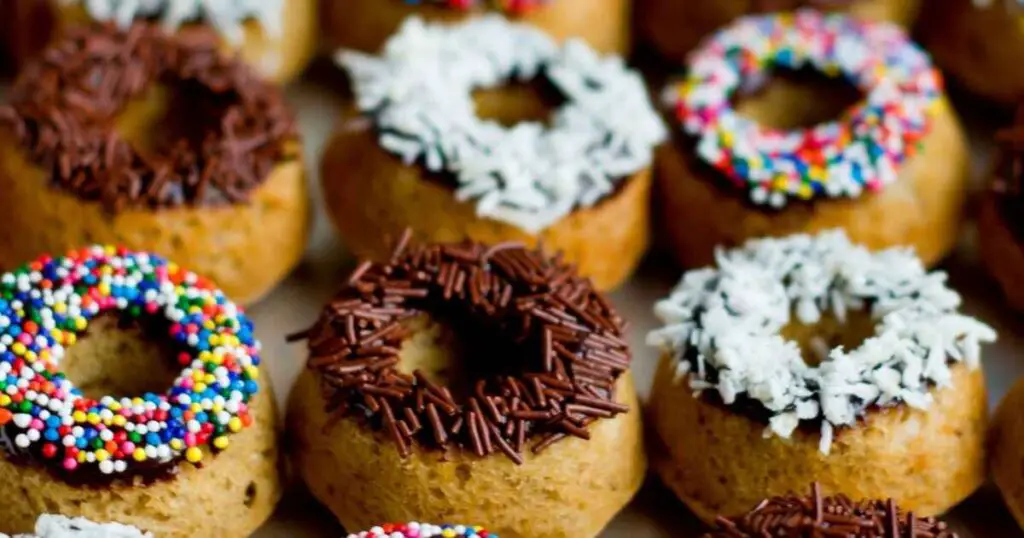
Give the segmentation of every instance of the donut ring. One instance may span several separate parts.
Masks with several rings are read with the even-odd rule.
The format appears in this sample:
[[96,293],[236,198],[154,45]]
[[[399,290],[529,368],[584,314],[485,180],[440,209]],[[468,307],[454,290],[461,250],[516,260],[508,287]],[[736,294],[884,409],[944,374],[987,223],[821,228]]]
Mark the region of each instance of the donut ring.
[[[907,250],[895,249],[874,253],[852,244],[840,231],[825,234],[753,241],[741,249],[720,253],[718,267],[688,272],[669,298],[658,303],[655,310],[666,326],[651,333],[647,340],[665,353],[652,398],[655,425],[670,455],[660,472],[688,505],[709,522],[716,513],[737,513],[766,496],[781,495],[817,480],[830,490],[867,498],[892,497],[921,516],[943,512],[983,483],[983,446],[986,400],[980,365],[980,344],[995,341],[993,328],[957,312],[961,297],[946,286],[944,273],[927,273],[917,258]],[[875,333],[855,349],[832,348],[818,366],[809,366],[795,342],[782,336],[792,317],[802,326],[817,324],[827,312],[843,327],[851,312],[869,310]],[[878,469],[880,461],[892,474],[883,475],[856,469]]]
[[[63,257],[43,257],[0,277],[0,481],[21,494],[0,506],[0,532],[28,532],[40,514],[53,511],[97,521],[117,521],[142,528],[162,537],[182,538],[207,532],[219,536],[247,536],[271,514],[282,491],[278,470],[275,405],[270,384],[260,379],[260,347],[249,319],[209,281],[156,255],[98,246],[74,251]],[[98,326],[83,354],[108,364],[133,364],[111,354],[134,352],[119,335],[103,335],[108,313],[165,332],[170,351],[182,368],[166,393],[144,392],[138,397],[86,397],[61,370],[61,362],[83,334]],[[109,387],[109,375],[91,368],[87,378]],[[183,506],[189,506],[200,519],[179,517]]]
[[[156,26],[140,23],[125,31],[101,24],[76,30],[23,70],[0,114],[4,128],[0,134],[0,210],[8,224],[0,233],[0,267],[11,268],[44,252],[61,252],[96,242],[127,245],[133,249],[164,254],[211,278],[241,302],[251,302],[270,290],[300,259],[309,229],[309,205],[294,118],[279,88],[260,80],[248,67],[220,53],[214,33],[195,30],[188,37],[166,33]],[[169,133],[153,127],[177,100],[192,107],[204,120],[190,122],[181,133],[172,129],[177,116],[167,119]]]
[[916,27],[920,41],[932,54],[936,62],[954,80],[970,91],[1003,107],[1011,108],[1024,98],[1024,78],[1015,67],[1024,63],[1024,31],[1021,20],[1024,15],[1024,7],[1014,0],[930,0],[922,3],[920,20]]
[[[715,245],[734,246],[754,237],[818,232],[839,226],[845,228],[854,240],[876,249],[905,244],[916,247],[926,263],[934,263],[952,248],[962,211],[968,164],[965,140],[943,96],[941,79],[924,52],[911,43],[902,30],[892,24],[859,22],[844,15],[828,15],[805,10],[792,15],[747,16],[715,34],[692,55],[689,76],[665,92],[685,139],[664,148],[658,158],[662,223],[674,253],[687,268],[710,263]],[[866,94],[838,119],[810,127],[786,130],[767,127],[759,121],[776,109],[807,109],[806,100],[818,98],[792,90],[777,102],[757,109],[758,99],[752,97],[749,109],[735,109],[730,101],[736,92],[762,78],[771,66],[795,69],[809,67],[831,76],[843,75]],[[747,201],[735,197],[737,192],[746,193]],[[941,168],[939,162],[931,152],[941,152]],[[878,214],[890,215],[880,223]]]
[[[628,501],[642,483],[645,467],[627,346],[622,337],[622,320],[599,294],[569,266],[516,244],[488,246],[472,243],[406,247],[408,233],[388,263],[361,263],[349,280],[349,285],[327,304],[315,325],[297,336],[309,341],[309,367],[293,389],[288,422],[294,442],[295,466],[311,490],[348,528],[365,528],[375,521],[409,519],[413,514],[434,513],[460,520],[486,521],[493,532],[512,536],[595,535]],[[456,384],[428,376],[442,367],[419,361],[420,351],[403,351],[405,341],[418,350],[431,331],[417,314],[436,312],[475,322],[488,336],[487,345],[501,341],[502,358],[467,381],[465,394],[456,393]],[[522,497],[521,512],[509,512],[502,500]],[[372,483],[356,479],[366,472],[376,477]],[[493,502],[481,504],[473,500],[486,493]],[[339,488],[333,484],[358,482],[359,486]]]
[[[358,108],[370,121],[340,129],[325,155],[323,181],[330,212],[353,251],[362,258],[387,259],[379,239],[412,226],[418,237],[431,241],[458,241],[466,238],[487,242],[527,239],[536,242],[539,235],[553,251],[563,251],[603,288],[619,283],[635,265],[646,243],[644,186],[654,147],[665,137],[665,129],[649,101],[639,74],[626,68],[620,58],[601,58],[579,41],[571,41],[560,47],[535,28],[488,15],[457,26],[426,25],[418,18],[409,19],[380,58],[346,50],[337,59],[350,73]],[[498,86],[511,79],[526,81],[543,76],[565,99],[547,127],[539,122],[521,122],[509,128],[476,115],[472,90]],[[581,244],[591,248],[602,228],[623,225],[623,217],[640,222],[640,227],[600,236],[615,256],[595,256],[593,263],[582,264]],[[411,175],[418,185],[395,189],[395,196],[384,199],[381,192],[364,193],[363,183],[392,185]],[[471,203],[476,210],[456,209],[456,217],[446,218],[450,212],[427,205],[424,200],[443,196],[448,207]],[[365,177],[344,165],[359,160],[373,163],[372,177]],[[431,195],[438,185],[454,187],[454,193]],[[419,213],[407,214],[405,203],[419,207]],[[443,221],[428,227],[416,221]],[[371,124],[377,141],[365,131]],[[347,207],[356,199],[361,207]],[[384,153],[379,159],[366,155]]]
[[747,15],[774,12],[789,12],[804,8],[809,8],[826,12],[843,12],[859,19],[877,21],[890,21],[903,26],[911,26],[920,8],[921,0],[724,0],[717,2],[679,2],[671,0],[639,0],[635,9],[638,38],[662,60],[675,64],[683,63],[687,55],[699,45],[700,41],[736,19]]
[[372,52],[378,51],[409,17],[417,16],[433,22],[456,23],[490,12],[497,12],[507,17],[538,28],[546,34],[560,41],[574,38],[583,40],[602,53],[626,54],[630,47],[630,28],[631,2],[627,0],[416,0],[353,0],[342,4],[328,0],[321,0],[320,11],[321,30],[325,43],[331,51],[343,48]]

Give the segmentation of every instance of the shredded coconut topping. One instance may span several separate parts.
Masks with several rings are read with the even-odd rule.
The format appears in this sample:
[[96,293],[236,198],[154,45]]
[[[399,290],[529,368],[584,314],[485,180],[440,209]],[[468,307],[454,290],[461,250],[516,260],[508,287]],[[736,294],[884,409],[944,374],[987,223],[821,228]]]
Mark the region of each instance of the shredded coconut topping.
[[60,0],[66,4],[81,4],[93,19],[104,21],[115,21],[120,27],[126,27],[139,18],[159,18],[168,28],[175,29],[185,22],[201,20],[212,25],[232,44],[238,45],[244,38],[242,22],[253,19],[259,22],[268,35],[275,37],[281,35],[281,22],[284,11],[285,0]]
[[[107,524],[97,524],[82,518],[76,518],[72,519],[64,516],[52,515],[41,515],[36,524],[35,533],[31,535],[16,535],[15,538],[152,538],[152,534],[144,533],[133,527],[115,523]],[[6,538],[5,534],[0,534],[0,537]]]
[[[410,165],[418,162],[430,171],[454,175],[458,200],[476,200],[477,214],[506,222],[535,234],[577,208],[590,206],[612,193],[620,180],[650,165],[653,148],[666,137],[666,130],[650,102],[640,75],[626,67],[620,57],[600,57],[581,41],[571,40],[560,46],[539,30],[492,14],[457,25],[427,24],[415,17],[408,19],[379,56],[341,50],[336,61],[350,73],[359,110],[373,117],[381,146]],[[476,116],[472,90],[499,86],[511,80],[528,81],[540,75],[548,79],[567,101],[553,113],[550,125],[527,121],[508,127]]]
[[[917,257],[909,249],[891,249],[875,253],[851,243],[842,231],[834,231],[815,236],[802,235],[752,241],[740,249],[717,252],[717,267],[687,272],[668,298],[656,303],[655,312],[665,325],[649,334],[647,343],[673,355],[679,379],[688,378],[695,391],[715,390],[726,405],[736,404],[740,397],[764,407],[770,416],[768,432],[787,439],[802,421],[821,423],[821,451],[828,455],[834,429],[853,425],[872,408],[905,404],[925,410],[932,401],[931,388],[951,386],[950,364],[961,362],[973,370],[980,365],[980,343],[994,342],[997,334],[991,327],[958,312],[961,297],[946,285],[946,273],[926,271]],[[846,321],[848,312],[865,309],[876,323],[874,335],[856,349],[833,348],[817,368],[807,365],[797,344],[779,335],[794,313],[797,322],[808,325],[818,322],[824,312],[831,312],[840,323]]]

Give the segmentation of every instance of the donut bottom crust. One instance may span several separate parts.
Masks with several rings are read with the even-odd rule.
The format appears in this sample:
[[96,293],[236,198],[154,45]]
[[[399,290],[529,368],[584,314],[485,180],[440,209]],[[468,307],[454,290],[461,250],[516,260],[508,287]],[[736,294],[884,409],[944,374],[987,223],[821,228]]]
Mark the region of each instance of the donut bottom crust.
[[[258,21],[248,20],[242,23],[242,38],[238,44],[224,41],[225,52],[239,55],[241,59],[258,70],[268,80],[283,84],[292,80],[302,72],[318,51],[318,0],[286,0],[287,7],[280,16],[280,34],[276,39],[264,31]],[[57,0],[49,0],[58,15],[55,36],[59,36],[61,30],[77,25],[87,23],[91,20],[84,7],[73,4],[57,4]],[[190,26],[186,25],[178,32],[188,32]],[[19,58],[22,63],[29,58]]]
[[618,382],[617,400],[630,406],[630,411],[611,419],[600,419],[589,427],[591,439],[565,438],[537,455],[524,448],[524,463],[518,466],[499,451],[483,458],[453,449],[446,458],[439,452],[416,449],[404,460],[389,437],[371,431],[348,417],[329,425],[317,374],[310,370],[301,373],[290,397],[288,424],[294,468],[312,492],[352,533],[388,521],[432,521],[476,523],[505,538],[595,536],[635,495],[645,477],[646,461],[643,449],[639,409],[631,374],[625,373]]
[[1019,525],[1024,529],[1024,476],[1020,475],[1024,464],[1024,413],[1020,412],[1024,404],[1024,381],[1018,381],[999,405],[994,415],[989,438],[989,468],[994,482],[1000,491],[1007,507]]
[[[669,0],[638,0],[635,15],[639,40],[647,44],[663,58],[674,63],[682,63],[689,52],[696,48],[705,37],[739,17],[754,13],[757,0],[717,0],[713,2]],[[921,3],[929,3],[919,0],[856,0],[847,8],[829,8],[849,12],[852,16],[869,20],[891,21],[904,26],[910,25],[916,16]]]
[[[113,214],[99,202],[84,200],[51,185],[49,172],[27,160],[25,153],[10,133],[3,131],[0,135],[0,213],[4,218],[4,226],[0,227],[0,269],[10,270],[43,254],[59,254],[93,244],[116,245],[139,251],[154,252],[215,282],[229,298],[241,304],[253,303],[271,290],[300,260],[304,252],[311,224],[311,213],[301,149],[296,143],[288,150],[295,158],[275,166],[267,179],[252,192],[250,201],[234,205],[150,209],[129,207]],[[155,111],[166,105],[162,92],[154,92],[137,107],[131,107],[120,118],[121,134],[133,142],[154,123]]]
[[[748,240],[763,237],[781,237],[798,233],[814,233],[837,228],[843,228],[852,241],[874,250],[900,246],[912,246],[924,264],[935,265],[956,246],[963,214],[969,175],[969,158],[967,142],[950,105],[944,98],[933,113],[931,129],[920,142],[920,148],[902,163],[897,180],[885,186],[877,193],[866,192],[854,199],[817,199],[808,204],[792,200],[781,210],[762,209],[748,201],[749,191],[730,188],[721,178],[709,176],[703,164],[696,162],[697,157],[675,143],[662,145],[656,159],[656,200],[659,228],[667,247],[685,268],[700,267],[713,263],[715,249],[738,247]],[[754,101],[739,110],[757,120],[781,114],[800,99],[814,96],[788,90],[777,94],[780,99]]]
[[[118,522],[135,526],[161,538],[187,538],[206,536],[246,538],[269,518],[282,494],[276,402],[266,369],[262,367],[259,391],[251,402],[252,424],[230,438],[230,445],[216,456],[205,446],[201,468],[182,460],[177,477],[144,485],[119,483],[106,486],[74,486],[60,480],[39,466],[14,464],[0,452],[0,480],[7,493],[5,502],[0,504],[0,533],[14,534],[33,531],[36,520],[41,514],[62,514],[71,517],[83,517],[98,522]],[[75,352],[75,361],[88,361],[78,373],[81,378],[94,380],[115,377],[103,372],[111,361],[115,367],[128,365],[118,354],[137,354],[140,346],[126,339],[125,332],[116,331],[90,335],[68,350],[69,356]],[[142,350],[153,350],[152,345]]]
[[[343,47],[377,54],[406,19],[415,15],[429,22],[456,23],[478,15],[480,11],[470,12],[444,7],[416,4],[390,0],[352,0],[345,2],[333,0],[321,0],[321,30],[325,46],[331,53]],[[549,5],[538,8],[530,13],[513,19],[539,28],[559,41],[569,38],[581,38],[599,52],[625,54],[630,48],[630,24],[631,0],[552,0]]]
[[976,7],[974,0],[928,0],[922,3],[921,16],[917,26],[920,40],[933,56],[937,64],[966,89],[984,98],[1006,107],[1015,106],[1024,95],[1024,73],[1019,67],[1024,64],[1024,18],[1009,12],[1001,2],[991,2],[990,7]]
[[978,221],[980,254],[989,272],[998,283],[1010,305],[1016,310],[1024,310],[1024,247],[1024,243],[1017,238],[1013,230],[1009,228],[998,202],[997,195],[988,192],[981,201]]
[[854,499],[894,499],[902,508],[924,517],[941,514],[974,492],[986,479],[984,445],[987,423],[987,406],[983,372],[960,365],[953,366],[952,387],[933,391],[935,400],[927,412],[903,406],[872,412],[865,423],[838,431],[828,457],[819,452],[819,433],[797,430],[789,440],[764,435],[765,425],[694,397],[685,378],[676,383],[672,364],[663,356],[657,370],[648,413],[649,425],[654,433],[652,466],[667,486],[701,519],[711,525],[717,515],[731,516],[746,513],[765,497],[807,492],[814,481],[820,483],[824,494],[844,494]]
[[321,180],[325,205],[344,242],[357,257],[381,261],[389,259],[393,245],[407,227],[413,231],[413,240],[425,242],[456,242],[468,239],[488,244],[517,241],[533,246],[540,244],[549,253],[563,252],[566,261],[576,265],[581,275],[589,277],[599,290],[614,289],[632,274],[649,245],[651,170],[645,169],[626,179],[618,191],[592,207],[575,210],[537,235],[531,235],[512,225],[476,215],[475,201],[460,202],[455,198],[453,189],[428,178],[420,166],[405,166],[400,160],[380,147],[372,130],[367,128],[349,129],[343,123],[328,145],[323,158]]

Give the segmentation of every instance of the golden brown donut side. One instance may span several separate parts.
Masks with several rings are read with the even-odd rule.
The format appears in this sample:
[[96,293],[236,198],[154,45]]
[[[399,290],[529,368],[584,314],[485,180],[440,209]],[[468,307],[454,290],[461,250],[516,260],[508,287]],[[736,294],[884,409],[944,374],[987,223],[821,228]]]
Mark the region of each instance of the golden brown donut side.
[[347,529],[368,528],[383,521],[477,521],[500,536],[512,538],[546,538],[596,535],[633,496],[644,480],[646,463],[642,442],[638,403],[631,374],[625,373],[618,382],[617,400],[631,407],[629,412],[611,419],[601,419],[589,427],[590,441],[570,437],[555,443],[537,456],[527,450],[521,467],[499,453],[483,458],[453,450],[446,458],[440,453],[416,449],[404,460],[390,440],[345,417],[327,428],[328,419],[316,374],[308,369],[301,374],[290,396],[288,425],[295,469],[318,499],[334,513]]
[[325,205],[344,241],[357,257],[385,261],[390,255],[390,245],[409,227],[416,242],[456,242],[467,239],[490,244],[512,240],[521,241],[531,246],[541,242],[547,252],[564,252],[566,260],[577,265],[580,273],[591,278],[597,288],[605,290],[616,287],[632,273],[647,248],[650,232],[649,216],[650,170],[646,169],[625,180],[625,184],[617,193],[593,207],[577,210],[534,237],[509,224],[476,216],[474,202],[457,202],[452,189],[426,178],[421,167],[406,165],[380,147],[372,130],[343,121],[325,150],[321,178]]
[[[410,5],[401,0],[351,0],[343,2],[335,0],[320,0],[321,26],[325,46],[331,51],[347,48],[373,53],[378,52],[408,16],[416,15],[428,21],[453,22],[465,19],[479,12],[469,12],[431,5]],[[598,51],[605,53],[626,53],[630,46],[629,23],[632,3],[628,0],[551,0],[550,4],[516,19],[538,27],[559,40],[575,37],[582,38]]]
[[[730,188],[715,178],[705,177],[690,153],[678,144],[665,144],[660,148],[655,162],[658,185],[655,200],[660,228],[671,251],[684,267],[698,267],[711,264],[715,247],[736,247],[748,240],[759,237],[779,237],[797,233],[812,233],[835,228],[845,229],[851,241],[875,250],[896,246],[912,246],[926,265],[934,265],[950,252],[957,242],[964,209],[968,179],[969,159],[967,142],[954,112],[944,98],[934,113],[931,131],[921,141],[919,150],[902,164],[897,181],[884,187],[880,193],[866,193],[855,199],[818,200],[808,204],[793,202],[780,211],[760,210],[747,201],[747,192]],[[779,108],[754,100],[738,107],[739,112],[759,120],[778,112]]]
[[1024,273],[1024,247],[1007,224],[998,203],[997,195],[989,193],[982,199],[978,220],[980,254],[988,270],[999,284],[1011,306],[1017,309],[1024,309],[1024,281],[1021,277]]
[[1024,73],[1019,67],[1024,64],[1024,28],[1021,16],[1008,13],[1001,0],[984,9],[975,7],[972,0],[926,0],[916,29],[921,42],[933,55],[937,64],[969,90],[985,98],[1006,106],[1015,105],[1024,95]]
[[[758,4],[771,4],[764,0],[723,0],[707,1],[685,0],[637,0],[635,20],[639,41],[648,45],[664,59],[674,63],[682,63],[688,53],[696,47],[702,39],[739,17],[760,11]],[[849,6],[833,8],[847,11],[855,17],[871,20],[887,20],[903,25],[912,23],[918,11],[921,0],[855,0]]]
[[662,479],[703,521],[711,523],[718,514],[743,514],[764,497],[804,491],[809,483],[820,482],[824,494],[842,493],[853,498],[892,498],[903,508],[923,517],[942,513],[975,491],[985,480],[984,440],[987,426],[987,404],[983,373],[958,364],[952,368],[952,388],[934,390],[935,401],[926,412],[903,406],[873,413],[864,424],[837,432],[829,457],[819,453],[819,434],[796,430],[791,440],[763,436],[765,426],[722,407],[695,398],[685,379],[675,382],[673,368],[663,356],[657,371],[648,412],[649,422],[658,439],[652,464]]
[[1024,465],[1024,415],[1021,411],[1024,406],[1024,381],[1018,381],[999,405],[993,418],[993,423],[989,438],[989,467],[993,480],[1001,492],[1005,503],[1019,525],[1024,529],[1024,476],[1020,473]]
[[272,513],[282,493],[279,464],[277,414],[274,392],[267,376],[261,376],[260,391],[252,405],[253,424],[231,438],[231,444],[225,452],[215,456],[205,449],[202,469],[183,462],[178,476],[146,486],[119,485],[103,487],[78,487],[66,484],[39,467],[14,464],[0,456],[0,480],[8,493],[0,508],[0,533],[31,532],[39,514],[54,513],[104,522],[113,521],[135,526],[161,538],[191,538],[199,536],[245,538],[257,529]]
[[254,302],[272,289],[299,262],[305,249],[310,226],[310,209],[303,164],[298,160],[277,165],[263,185],[253,192],[249,204],[217,207],[188,207],[154,210],[129,208],[115,214],[109,213],[100,203],[87,201],[51,187],[47,172],[28,162],[12,136],[0,133],[0,214],[5,218],[0,230],[0,268],[9,269],[45,253],[61,253],[92,244],[115,244],[135,250],[156,252],[212,280],[240,305]]

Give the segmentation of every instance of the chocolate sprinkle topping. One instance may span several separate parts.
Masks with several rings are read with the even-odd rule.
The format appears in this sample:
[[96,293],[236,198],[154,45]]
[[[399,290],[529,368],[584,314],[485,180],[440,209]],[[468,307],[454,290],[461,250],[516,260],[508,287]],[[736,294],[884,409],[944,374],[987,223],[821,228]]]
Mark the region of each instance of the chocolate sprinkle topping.
[[[631,357],[623,335],[625,323],[587,279],[577,276],[573,267],[517,244],[484,245],[469,243],[410,247],[407,231],[387,264],[364,262],[349,277],[347,286],[327,304],[316,324],[289,340],[307,339],[310,354],[308,366],[320,372],[326,405],[338,416],[363,416],[371,427],[388,432],[403,457],[411,454],[413,445],[433,449],[464,448],[482,457],[498,451],[519,464],[528,439],[535,454],[568,435],[589,439],[588,425],[601,418],[611,418],[629,409],[614,400],[616,379],[630,366]],[[408,375],[399,368],[400,349],[409,332],[404,322],[413,316],[426,313],[454,316],[470,325],[459,325],[464,334],[483,333],[494,353],[469,359],[504,372],[481,376],[465,398],[455,398],[450,389],[432,382],[420,370]],[[512,357],[511,367],[497,358]]]
[[836,537],[853,538],[958,538],[957,534],[949,529],[945,523],[932,518],[919,518],[912,513],[899,510],[893,500],[855,502],[844,496],[822,497],[819,485],[813,484],[810,497],[800,497],[793,495],[766,499],[748,513],[738,518],[717,518],[717,530],[706,534],[705,538]]
[[[75,30],[27,66],[11,91],[10,105],[0,108],[0,122],[11,127],[31,161],[51,171],[51,184],[83,199],[100,201],[112,212],[129,206],[150,208],[244,203],[252,191],[261,185],[277,163],[296,158],[298,141],[293,118],[279,89],[261,80],[239,60],[221,54],[217,34],[202,27],[171,35],[151,23],[138,23],[123,32],[110,25],[95,25]],[[158,83],[169,88],[173,96],[191,107],[187,118],[179,118],[197,133],[173,138],[164,145],[145,155],[118,134],[115,125],[119,115],[134,100],[141,99]]]
[[1000,131],[996,135],[996,140],[1000,146],[1001,155],[992,188],[995,193],[999,198],[1003,217],[1009,224],[1019,240],[1024,240],[1024,211],[1024,103],[1017,110],[1014,125]]

